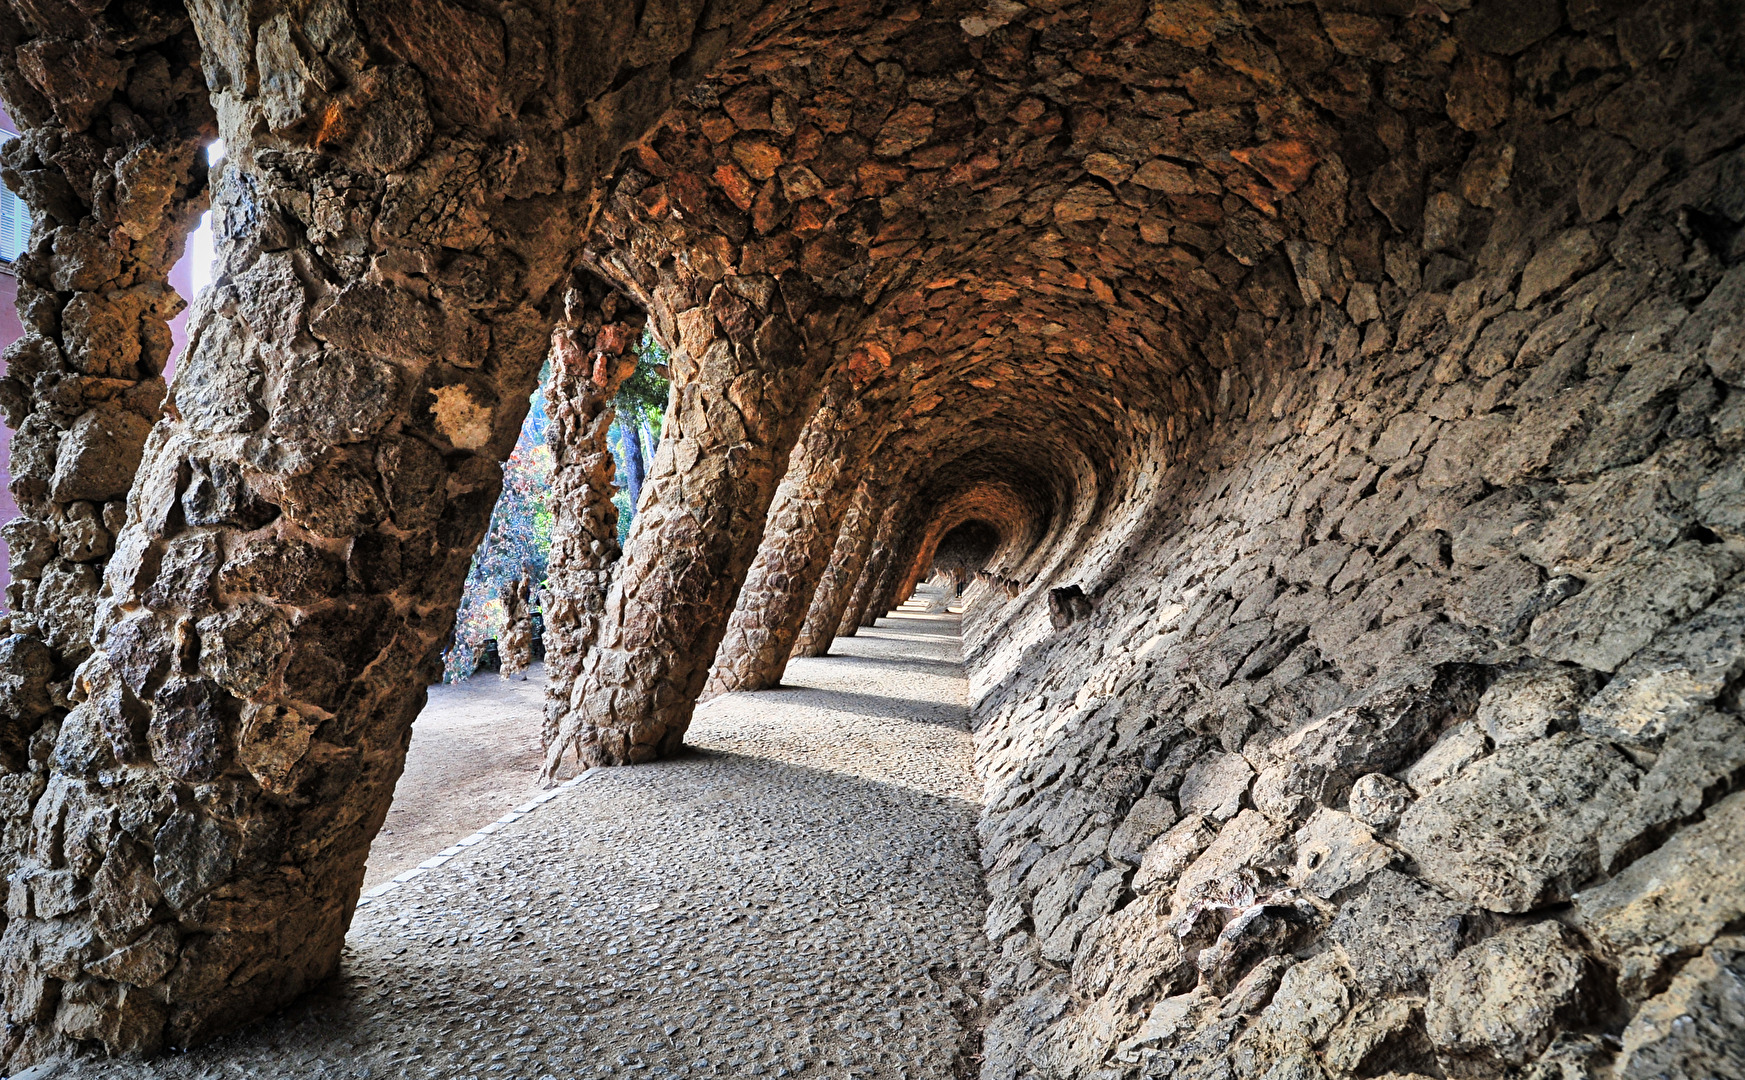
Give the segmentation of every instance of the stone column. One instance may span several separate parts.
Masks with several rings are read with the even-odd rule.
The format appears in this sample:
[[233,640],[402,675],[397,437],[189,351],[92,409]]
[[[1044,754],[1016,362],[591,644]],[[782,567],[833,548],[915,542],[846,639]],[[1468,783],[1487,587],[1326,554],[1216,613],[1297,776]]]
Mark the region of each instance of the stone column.
[[876,522],[877,487],[871,480],[863,479],[857,488],[832,552],[829,565],[813,596],[805,621],[791,651],[791,657],[827,655],[873,544]]
[[895,608],[907,599],[914,587],[908,583],[909,570],[916,560],[921,539],[918,526],[911,515],[904,515],[889,548],[890,556],[881,569],[880,580],[874,591],[871,608],[863,616],[863,625],[874,625],[877,619]]
[[831,553],[859,479],[858,471],[877,433],[875,424],[852,399],[826,403],[810,420],[774,499],[762,544],[737,599],[737,605],[715,659],[715,668],[706,689],[710,694],[767,689],[778,685]]
[[548,758],[546,776],[554,779],[563,754],[572,750],[582,766],[648,761],[677,749],[764,531],[765,516],[802,425],[815,405],[820,377],[839,334],[835,327],[852,307],[813,311],[810,291],[760,275],[726,276],[715,282],[663,286],[654,294],[656,324],[678,328],[672,363],[676,391],[633,529],[628,554],[612,584],[597,644],[587,653],[560,736],[562,746]]
[[[14,266],[22,335],[7,348],[0,386],[0,413],[14,430],[9,469],[20,515],[3,529],[11,555],[10,624],[0,636],[0,801],[7,819],[0,831],[0,875],[12,880],[32,842],[32,818],[50,785],[52,752],[74,690],[72,674],[88,655],[103,570],[125,518],[127,491],[165,394],[162,372],[173,347],[168,321],[185,306],[167,280],[191,228],[208,203],[204,145],[215,133],[212,109],[194,64],[200,48],[180,2],[136,4],[121,36],[101,5],[0,7],[0,95],[21,133],[2,157],[7,182],[32,210],[32,233]],[[14,1027],[0,1037],[0,1067],[25,1033]],[[0,978],[26,960],[11,951],[9,933]],[[4,918],[22,914],[16,891]]]
[[30,243],[14,264],[23,334],[6,349],[0,408],[13,436],[10,483],[22,514],[3,529],[11,553],[11,636],[5,645],[9,678],[0,692],[0,759],[7,770],[27,770],[26,749],[39,724],[64,712],[71,671],[88,653],[100,578],[125,515],[125,496],[165,394],[161,374],[173,346],[168,321],[185,306],[167,278],[207,200],[204,145],[216,131],[205,88],[192,78],[170,79],[169,71],[188,68],[199,47],[180,4],[165,4],[153,31],[117,43],[101,13],[0,9],[0,94],[22,133],[4,152],[7,181],[33,211]]
[[499,643],[500,659],[499,673],[501,678],[526,681],[526,671],[532,662],[532,616],[529,593],[529,576],[523,573],[502,588],[500,596],[505,609],[505,629]]
[[[600,172],[667,107],[674,49],[656,42],[636,52],[648,66],[621,95],[615,66],[587,69],[597,43],[594,18],[566,11],[549,26],[522,7],[498,20],[452,4],[326,5],[319,19],[255,18],[246,5],[196,4],[194,16],[229,153],[214,201],[221,260],[192,320],[190,351],[136,476],[105,582],[92,655],[79,669],[9,898],[1,975],[12,1069],[76,1040],[127,1053],[195,1043],[278,1007],[333,973],[360,886],[368,847],[386,812],[427,683],[436,678],[472,553],[484,532],[548,345]],[[628,17],[607,27],[614,36],[634,32]],[[566,64],[558,79],[546,51]]]
[[881,590],[892,555],[892,547],[900,519],[901,504],[893,504],[884,509],[870,551],[849,603],[836,630],[836,636],[855,636],[860,627],[873,625],[885,609],[875,609],[876,597]]
[[585,271],[578,271],[566,296],[564,322],[552,339],[547,398],[551,421],[547,437],[554,459],[552,502],[554,518],[544,606],[548,687],[542,745],[549,755],[554,748],[582,660],[595,635],[613,569],[618,560],[617,513],[613,501],[614,462],[608,435],[614,419],[613,399],[620,385],[636,370],[636,348],[647,322],[645,313]]

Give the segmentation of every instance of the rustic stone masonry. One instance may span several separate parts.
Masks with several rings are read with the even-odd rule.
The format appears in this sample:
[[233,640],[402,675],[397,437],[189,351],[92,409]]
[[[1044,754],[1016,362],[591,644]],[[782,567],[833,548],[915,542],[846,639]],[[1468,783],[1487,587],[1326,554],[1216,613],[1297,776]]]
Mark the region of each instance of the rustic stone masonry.
[[885,485],[864,477],[858,485],[844,518],[826,570],[817,587],[800,632],[795,640],[790,656],[826,656],[851,600],[853,591],[872,548],[877,521],[876,513],[885,491]]
[[[13,1067],[74,1042],[122,1053],[193,1043],[275,1007],[332,970],[362,869],[537,371],[555,343],[565,521],[554,579],[565,603],[547,767],[642,762],[676,751],[725,635],[732,678],[765,685],[840,567],[841,633],[879,617],[939,562],[975,575],[964,620],[987,802],[980,831],[998,959],[985,990],[984,1078],[1699,1077],[1742,1073],[1745,678],[1745,20],[1736,0],[1095,0],[588,5],[410,0],[278,5],[197,0],[198,61],[230,153],[214,192],[223,255],[161,422],[142,396],[131,436],[84,419],[150,381],[160,308],[98,350],[135,366],[75,385],[46,346],[12,355],[6,405],[22,419],[27,551],[4,704],[15,751],[6,835],[16,851],[0,971]],[[62,154],[140,117],[185,141],[205,130],[186,35],[132,36],[146,5],[54,29],[44,3],[16,0],[0,46],[0,90],[34,131],[7,160],[38,217],[25,320],[76,369],[75,312],[128,285],[53,279],[123,242],[105,219],[108,176],[122,192],[133,141]],[[632,305],[673,354],[673,401],[633,534],[609,586],[600,419]],[[116,533],[118,492],[55,495],[63,449],[98,434],[145,447],[97,605],[69,621],[55,596],[93,596],[83,520]],[[172,246],[201,195],[191,160],[140,239]],[[143,49],[170,61],[170,94],[146,78],[156,61],[84,63]],[[976,521],[998,538],[959,545],[952,530]]]
[[873,597],[883,579],[891,558],[891,545],[894,532],[900,520],[898,512],[901,504],[893,504],[885,512],[879,522],[859,579],[855,585],[836,631],[837,636],[854,636],[860,627],[876,620],[877,612],[870,611]]
[[977,518],[957,525],[944,535],[936,546],[929,566],[930,576],[942,575],[950,581],[955,591],[960,590],[972,580],[977,572],[991,563],[995,553],[1001,545],[997,528],[990,522]]
[[[979,755],[989,800],[981,831],[992,899],[986,928],[1002,954],[992,981],[982,1077],[1728,1076],[1741,1074],[1745,808],[1745,729],[1738,694],[1745,663],[1745,371],[1738,346],[1745,321],[1745,181],[1739,43],[1701,8],[1573,5],[1529,30],[1518,15],[1456,16],[1446,76],[1451,115],[1479,137],[1460,137],[1366,269],[1354,235],[1289,242],[1294,272],[1274,313],[1254,312],[1250,344],[1216,363],[1203,425],[1159,479],[1101,517],[1097,533],[1155,536],[1130,559],[1106,561],[1107,544],[1083,545],[1055,577],[1092,598],[1089,618],[1056,633],[1039,603],[1014,616],[993,589],[974,592],[967,631],[980,701]],[[1333,42],[1433,72],[1437,61],[1410,58],[1411,17],[1323,16]],[[1364,202],[1399,212],[1382,163]]]
[[[833,327],[834,319],[790,305],[773,278],[736,277],[662,286],[654,295],[656,326],[679,328],[671,363],[676,384],[661,443],[643,491],[626,558],[619,563],[595,640],[584,656],[558,738],[557,753],[574,753],[579,766],[643,762],[677,749],[764,531],[764,518],[810,405],[817,404],[813,386],[831,356],[831,343],[807,344],[806,321]],[[555,777],[556,756],[548,759],[548,775]]]
[[505,627],[500,642],[500,676],[505,679],[518,678],[525,681],[527,668],[532,664],[533,629],[530,602],[530,581],[525,573],[503,586],[500,596],[505,612]]
[[707,691],[713,693],[766,689],[778,685],[828,563],[860,477],[859,467],[874,448],[882,427],[860,402],[844,393],[840,401],[827,397],[811,418],[771,506],[771,515],[756,559],[740,590],[735,611],[719,647]]
[[[9,886],[2,981],[11,1064],[26,1064],[72,1039],[132,1053],[197,1042],[281,1004],[333,971],[372,839],[386,811],[414,717],[450,629],[471,552],[483,531],[548,343],[603,166],[665,109],[674,82],[738,31],[727,8],[692,23],[620,13],[506,10],[500,18],[433,1],[315,7],[296,20],[238,5],[196,5],[200,67],[184,58],[154,83],[149,57],[134,65],[138,101],[172,107],[184,81],[203,70],[228,151],[213,203],[222,256],[193,319],[191,347],[135,479],[96,617],[95,647],[68,695],[75,708],[33,745],[48,781],[27,823],[15,808],[9,829],[28,849]],[[32,137],[34,160],[11,159],[39,216],[35,242],[51,276],[118,258],[44,232],[81,197],[32,164],[55,148]],[[137,192],[116,148],[116,185],[86,188],[121,214],[112,243],[133,227],[156,244],[179,245],[173,183],[146,168]],[[119,415],[68,429],[64,497],[106,498],[133,428]],[[70,121],[90,74],[109,72],[106,94],[128,71],[80,52],[104,41],[76,34],[44,45],[41,85]],[[168,335],[136,333],[86,300],[114,376],[149,379]],[[28,119],[42,115],[26,93],[33,46],[15,49],[27,81],[0,82],[11,106]],[[174,303],[103,296],[103,304],[159,320]],[[77,439],[110,441],[85,486]],[[104,18],[111,27],[148,18],[143,4]],[[104,283],[78,276],[46,285],[81,291]],[[53,331],[54,309],[39,305],[38,332]],[[146,267],[169,266],[169,252],[142,256]],[[61,138],[71,168],[78,141]],[[178,162],[194,151],[163,147]]]
[[14,263],[24,335],[8,346],[0,407],[12,430],[11,485],[22,514],[3,528],[11,559],[10,624],[0,645],[0,799],[7,820],[0,832],[0,874],[12,875],[29,846],[32,810],[49,783],[48,751],[69,704],[74,669],[87,656],[102,572],[125,516],[125,497],[165,391],[161,372],[171,353],[169,319],[184,307],[166,277],[207,200],[203,143],[213,135],[213,114],[193,63],[199,48],[179,3],[129,10],[0,11],[0,90],[22,135],[8,146],[2,162],[7,179],[37,215],[30,245]]
[[[565,316],[552,338],[547,386],[548,442],[553,454],[552,504],[553,510],[552,543],[543,604],[548,688],[542,744],[548,755],[558,754],[558,736],[582,658],[594,639],[615,563],[619,556],[616,507],[612,504],[614,463],[609,443],[615,393],[635,371],[638,346],[646,325],[646,313],[586,270],[577,270],[565,300]],[[555,761],[545,769],[548,776],[556,770]]]

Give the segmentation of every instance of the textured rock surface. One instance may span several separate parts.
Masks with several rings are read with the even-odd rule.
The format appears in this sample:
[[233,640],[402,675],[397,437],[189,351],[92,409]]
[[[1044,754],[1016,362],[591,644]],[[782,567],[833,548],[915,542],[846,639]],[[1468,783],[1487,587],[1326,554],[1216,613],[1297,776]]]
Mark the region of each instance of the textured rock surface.
[[791,656],[821,656],[827,653],[848,610],[855,588],[872,549],[884,485],[863,478],[844,517],[840,532],[792,650]]
[[[412,722],[450,627],[467,565],[500,487],[500,471],[547,351],[601,166],[660,112],[693,42],[689,29],[650,33],[632,57],[605,46],[637,37],[635,19],[606,20],[577,37],[567,12],[483,17],[431,0],[413,5],[330,7],[295,24],[241,4],[192,6],[201,57],[107,62],[106,34],[144,46],[187,35],[144,4],[101,15],[94,33],[72,26],[15,53],[23,75],[2,85],[18,114],[143,136],[152,125],[104,102],[127,75],[127,100],[169,110],[204,77],[228,152],[212,199],[221,255],[192,318],[190,349],[134,479],[125,514],[98,514],[115,537],[90,655],[63,699],[75,707],[32,745],[41,796],[11,816],[24,857],[10,888],[3,977],[10,1061],[21,1065],[72,1039],[135,1052],[195,1043],[284,1003],[334,971],[372,837],[385,815]],[[124,215],[149,206],[145,218],[101,226],[113,242],[135,233],[166,249],[141,265],[167,266],[181,233],[170,219],[176,186],[120,171],[112,188],[93,179],[120,150],[65,137],[41,151],[83,170],[69,186],[22,157],[31,204],[77,218],[81,190]],[[93,295],[63,315],[45,307],[40,327],[75,337],[115,399],[161,364],[172,297],[153,302],[149,276],[138,293]],[[138,432],[106,416],[29,443],[13,460],[71,498],[110,497],[111,470],[84,467],[85,451],[113,454]],[[116,257],[39,217],[42,273],[56,290],[101,289]],[[92,565],[49,563],[33,604],[91,621]],[[636,96],[613,89],[616,71],[653,66]],[[585,108],[604,108],[617,122],[597,126]],[[723,9],[714,24],[727,37],[736,13]],[[177,215],[199,208],[194,182]],[[579,71],[570,50],[597,50]],[[154,419],[160,388],[140,408]],[[22,36],[8,17],[8,50]]]
[[[1326,81],[1302,92],[1347,118],[1398,109],[1372,130],[1388,150],[1360,165],[1353,136],[1338,151],[1351,192],[1334,233],[1287,236],[1283,305],[1269,309],[1260,268],[1246,274],[1228,338],[1198,337],[1207,368],[1198,422],[1159,475],[1118,471],[1111,490],[1076,491],[1023,571],[1020,596],[976,583],[964,618],[987,806],[980,827],[997,944],[982,1077],[1213,1077],[1729,1075],[1742,1030],[1731,941],[1741,891],[1722,852],[1745,841],[1737,810],[1741,741],[1736,593],[1745,538],[1731,514],[1740,445],[1728,410],[1742,390],[1729,361],[1738,247],[1736,113],[1701,95],[1672,101],[1662,87],[1739,79],[1737,41],[1703,52],[1696,9],[1627,15],[1578,4],[1516,40],[1492,43],[1481,23],[1528,22],[1520,11],[1474,7],[1444,23],[1393,13],[1158,4],[1144,25],[1241,79],[1289,78],[1306,62],[1353,96],[1336,102]],[[1073,584],[1092,602],[1089,617],[1052,625],[1045,590]],[[1084,166],[1120,189],[1138,175],[1114,148]],[[1726,221],[1712,238],[1679,228],[1688,206]],[[1210,107],[1207,67],[1182,79],[1198,110]],[[1634,108],[1657,109],[1658,129],[1621,122]],[[1665,148],[1703,146],[1672,165]]]
[[814,414],[796,447],[786,475],[774,498],[758,554],[739,592],[736,606],[719,647],[707,690],[711,693],[766,689],[777,686],[827,570],[861,475],[856,467],[874,448],[884,425],[848,395],[829,394]]
[[571,712],[575,680],[582,660],[595,638],[615,563],[619,556],[616,507],[612,504],[614,463],[608,437],[615,413],[612,403],[619,385],[635,371],[635,349],[645,327],[645,313],[585,271],[577,271],[565,300],[565,319],[553,333],[547,389],[550,445],[553,457],[552,498],[552,545],[544,596],[546,657],[549,679],[543,739],[549,760],[543,771],[547,779],[554,776],[568,747],[559,739],[565,717]]
[[[938,567],[964,580],[992,963],[983,1077],[1335,1077],[1723,1071],[1734,998],[1734,896],[1700,887],[1737,839],[1745,476],[1745,62],[1734,3],[1177,1],[552,7],[426,0],[289,14],[224,2],[192,8],[230,156],[216,188],[224,256],[191,353],[116,522],[117,452],[143,431],[108,408],[32,414],[14,458],[67,506],[65,530],[17,529],[38,625],[96,625],[96,650],[70,689],[54,642],[12,642],[9,837],[29,853],[8,891],[5,998],[21,1062],[68,1037],[128,1050],[197,1040],[270,1007],[330,970],[426,677],[577,261],[635,304],[673,354],[674,398],[628,552],[598,607],[581,602],[554,747],[592,764],[675,754],[760,544],[772,569],[753,584],[796,630],[810,584],[774,601],[788,566],[821,567],[833,525],[797,561],[780,541],[807,501],[777,491],[820,401],[888,424],[862,474],[886,485],[840,626],[861,626]],[[28,41],[6,23],[11,102],[28,82],[68,130],[86,128],[123,74],[75,34]],[[53,315],[65,348],[129,360],[107,302],[70,300]],[[87,286],[55,272],[103,261],[76,232],[44,254],[56,303]],[[50,177],[25,194],[48,217],[77,210]],[[100,609],[84,612],[106,544],[113,550]],[[598,597],[607,546],[578,568]],[[855,486],[831,482],[833,516]]]
[[505,613],[505,629],[500,645],[501,662],[500,673],[502,678],[526,679],[526,669],[532,665],[532,645],[533,627],[529,596],[529,580],[525,574],[504,585],[501,598]]

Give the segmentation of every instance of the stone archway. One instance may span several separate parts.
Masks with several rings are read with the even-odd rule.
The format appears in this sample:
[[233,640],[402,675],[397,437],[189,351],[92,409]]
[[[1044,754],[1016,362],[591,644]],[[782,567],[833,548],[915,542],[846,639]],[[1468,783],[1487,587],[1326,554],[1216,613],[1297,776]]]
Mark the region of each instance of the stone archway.
[[[278,1005],[332,969],[361,870],[525,398],[554,333],[589,332],[603,362],[564,366],[576,402],[574,538],[599,538],[597,427],[624,296],[674,348],[675,401],[628,554],[602,591],[607,545],[570,564],[575,610],[549,760],[624,765],[676,752],[723,639],[734,685],[767,685],[791,651],[868,621],[909,592],[952,526],[979,517],[1001,526],[1007,587],[966,593],[993,942],[984,1076],[1494,1074],[1592,1069],[1639,1076],[1730,1043],[1719,1008],[1740,953],[1732,879],[1745,739],[1739,714],[1741,158],[1745,65],[1733,4],[1204,2],[569,8],[427,0],[290,13],[203,2],[191,20],[229,158],[214,187],[225,261],[163,418],[152,412],[164,237],[202,197],[182,150],[210,124],[180,10],[129,6],[78,17],[16,2],[0,42],[0,92],[35,128],[7,163],[39,219],[25,294],[33,335],[10,355],[5,405],[21,423],[24,565],[6,686],[13,788],[4,981],[13,1063],[80,1039],[122,1052],[193,1043]],[[116,477],[143,447],[121,523]]]

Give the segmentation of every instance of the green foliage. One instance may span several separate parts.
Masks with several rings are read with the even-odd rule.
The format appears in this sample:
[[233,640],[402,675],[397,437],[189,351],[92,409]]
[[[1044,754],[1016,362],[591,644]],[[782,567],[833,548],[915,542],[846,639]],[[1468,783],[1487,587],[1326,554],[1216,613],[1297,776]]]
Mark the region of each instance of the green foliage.
[[635,373],[621,386],[615,399],[615,405],[622,421],[633,417],[639,427],[658,433],[662,427],[669,396],[668,364],[670,359],[668,352],[658,344],[650,333],[645,333],[638,345],[638,363]]

